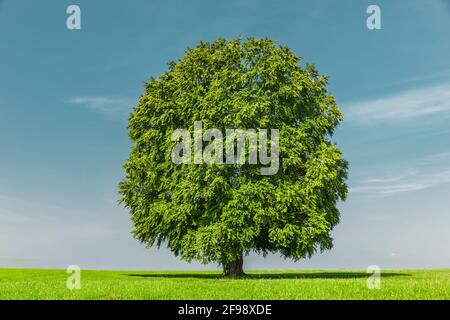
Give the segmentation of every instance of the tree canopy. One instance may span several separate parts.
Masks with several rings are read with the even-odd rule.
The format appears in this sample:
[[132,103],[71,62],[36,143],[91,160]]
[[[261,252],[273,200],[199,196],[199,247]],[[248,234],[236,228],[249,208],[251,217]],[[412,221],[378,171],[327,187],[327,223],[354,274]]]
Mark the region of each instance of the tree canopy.
[[[124,165],[125,177],[120,184],[121,202],[130,210],[134,237],[149,247],[165,245],[176,255],[187,261],[198,260],[204,263],[216,262],[222,266],[226,275],[238,276],[242,274],[242,258],[252,251],[264,254],[279,252],[282,256],[296,260],[312,256],[315,252],[333,248],[330,232],[339,221],[340,213],[336,204],[347,197],[346,177],[348,165],[339,149],[332,141],[333,131],[342,119],[342,115],[327,87],[327,77],[319,74],[313,64],[302,65],[302,59],[285,46],[281,46],[269,39],[237,39],[230,40],[220,39],[210,43],[201,41],[195,48],[187,49],[181,60],[169,62],[167,72],[156,78],[152,78],[146,83],[145,90],[129,119],[129,136],[133,143],[129,159]],[[279,168],[275,175],[261,175],[261,164],[214,164],[174,163],[171,158],[172,151],[177,142],[172,139],[173,132],[181,127],[193,133],[195,121],[202,121],[203,129],[216,128],[223,131],[232,128],[279,129]]]

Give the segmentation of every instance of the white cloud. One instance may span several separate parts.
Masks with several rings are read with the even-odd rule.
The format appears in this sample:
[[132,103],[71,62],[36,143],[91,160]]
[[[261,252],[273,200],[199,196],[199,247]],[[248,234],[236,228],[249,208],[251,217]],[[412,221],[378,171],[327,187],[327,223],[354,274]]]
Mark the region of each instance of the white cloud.
[[396,173],[385,177],[381,176],[371,177],[365,179],[360,183],[355,186],[350,188],[350,193],[359,193],[382,196],[386,196],[427,189],[444,184],[450,183],[450,153],[440,153],[423,158],[415,165],[409,168],[405,168],[402,173],[396,170]]
[[353,103],[344,109],[346,118],[351,121],[365,122],[380,121],[398,121],[446,113],[450,113],[450,84],[443,84],[430,87],[413,89],[388,96],[370,100]]
[[134,101],[130,99],[126,98],[116,98],[96,96],[92,97],[75,97],[68,99],[68,103],[82,106],[96,111],[102,113],[110,115],[121,115],[128,114],[132,109],[134,105]]
[[430,184],[423,183],[419,182],[404,183],[390,184],[377,184],[371,183],[364,185],[355,187],[350,189],[350,192],[355,193],[364,193],[380,195],[391,195],[406,192],[419,190],[426,189],[433,186]]
[[396,182],[402,179],[405,176],[395,176],[395,177],[377,178],[370,178],[365,181],[368,183],[391,183]]

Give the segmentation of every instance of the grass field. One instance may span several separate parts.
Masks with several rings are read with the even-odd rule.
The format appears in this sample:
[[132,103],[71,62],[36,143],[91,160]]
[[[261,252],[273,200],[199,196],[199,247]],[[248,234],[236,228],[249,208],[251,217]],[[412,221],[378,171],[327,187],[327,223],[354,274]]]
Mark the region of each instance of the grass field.
[[66,288],[67,273],[63,270],[27,269],[0,269],[0,299],[218,299],[381,299],[450,299],[450,270],[407,270],[383,271],[381,277],[381,289],[369,290],[366,284],[368,273],[355,271],[262,271],[248,272],[248,278],[238,280],[222,279],[218,272],[162,272],[128,271],[81,271],[81,290],[70,290]]

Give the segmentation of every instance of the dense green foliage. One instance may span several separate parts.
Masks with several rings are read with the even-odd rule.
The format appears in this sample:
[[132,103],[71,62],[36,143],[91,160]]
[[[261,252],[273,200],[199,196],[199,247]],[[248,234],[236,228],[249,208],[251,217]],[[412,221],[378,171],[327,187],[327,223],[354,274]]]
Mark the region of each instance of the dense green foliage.
[[[332,245],[331,230],[338,223],[340,214],[336,206],[337,202],[346,198],[347,162],[343,159],[340,151],[330,140],[334,129],[343,118],[333,97],[327,90],[327,78],[318,74],[313,65],[301,66],[301,59],[288,48],[267,39],[260,40],[251,38],[246,41],[239,39],[228,41],[220,39],[212,43],[201,42],[196,48],[187,50],[181,61],[169,63],[169,70],[158,78],[151,78],[129,121],[129,135],[133,142],[131,154],[124,168],[127,176],[120,185],[121,200],[130,210],[134,227],[133,234],[140,241],[148,246],[165,244],[177,255],[188,261],[196,259],[205,263],[216,262],[226,267],[251,251],[260,253],[279,252],[285,257],[299,259],[310,256],[318,250],[330,249]],[[171,160],[171,152],[176,142],[170,138],[174,130],[184,128],[193,131],[194,121],[202,121],[204,129],[217,128],[223,132],[229,128],[279,129],[280,133],[280,166],[276,175],[262,177],[259,165],[195,164],[174,164]]]
[[67,273],[63,270],[4,269],[0,269],[0,300],[5,299],[201,299],[210,299],[214,300],[225,299],[340,299],[450,299],[450,270],[410,270],[382,271],[381,290],[369,290],[366,285],[368,275],[363,271],[323,271],[319,270],[261,271],[248,272],[247,278],[237,280],[223,279],[218,272],[193,272],[103,271],[81,271],[81,289],[71,291],[66,288]]

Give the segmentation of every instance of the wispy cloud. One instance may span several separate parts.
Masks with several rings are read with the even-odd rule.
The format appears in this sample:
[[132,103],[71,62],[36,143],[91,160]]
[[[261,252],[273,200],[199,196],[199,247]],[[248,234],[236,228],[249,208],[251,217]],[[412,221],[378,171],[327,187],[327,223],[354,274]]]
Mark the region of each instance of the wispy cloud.
[[364,179],[363,181],[350,188],[350,192],[355,193],[361,193],[369,195],[386,196],[415,191],[428,189],[437,186],[450,183],[450,153],[440,153],[423,158],[414,166],[394,175]]
[[134,100],[127,98],[117,98],[97,96],[91,96],[89,97],[73,97],[67,100],[68,103],[82,106],[104,114],[118,116],[122,116],[127,114],[131,111],[134,104]]
[[412,89],[388,96],[360,102],[352,103],[344,109],[347,120],[362,122],[385,121],[399,121],[434,115],[439,115],[446,113],[450,114],[450,83],[427,87]]
[[423,183],[419,181],[408,183],[367,183],[350,189],[351,193],[364,193],[374,195],[382,195],[386,196],[406,192],[421,190],[429,188],[433,186],[433,184]]

